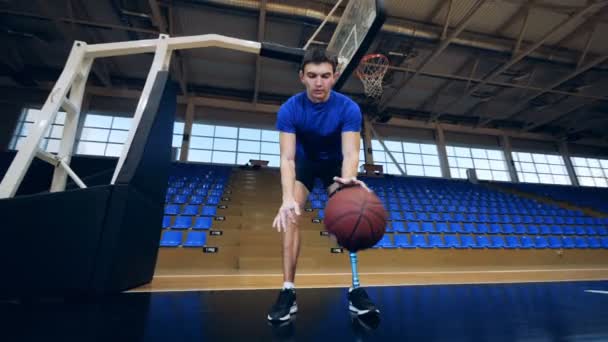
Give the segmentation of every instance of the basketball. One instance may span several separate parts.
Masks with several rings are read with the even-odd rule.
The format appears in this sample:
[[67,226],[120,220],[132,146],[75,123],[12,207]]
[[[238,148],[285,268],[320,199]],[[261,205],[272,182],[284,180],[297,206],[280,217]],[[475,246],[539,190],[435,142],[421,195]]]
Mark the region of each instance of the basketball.
[[343,188],[330,197],[325,208],[325,217],[324,221],[327,231],[336,237],[339,245],[352,252],[354,252],[372,247],[382,238],[385,232],[385,228],[388,215],[381,201],[374,193],[370,192],[359,186]]

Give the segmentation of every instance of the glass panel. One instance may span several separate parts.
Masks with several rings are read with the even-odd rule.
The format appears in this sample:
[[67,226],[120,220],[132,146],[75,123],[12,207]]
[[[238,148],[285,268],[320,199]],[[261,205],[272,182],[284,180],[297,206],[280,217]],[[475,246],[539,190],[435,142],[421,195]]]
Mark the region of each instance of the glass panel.
[[517,151],[518,159],[519,161],[526,162],[532,162],[532,156],[530,153],[518,152]]
[[499,181],[510,181],[510,177],[508,173],[509,172],[501,171],[494,171],[493,169],[492,173],[493,177],[494,180]]
[[191,149],[189,150],[188,159],[189,161],[202,162],[210,162],[211,160],[211,151],[205,150],[201,150]]
[[238,151],[241,152],[246,152],[259,153],[260,151],[260,143],[261,142],[257,141],[239,140],[238,145]]
[[455,155],[454,147],[452,146],[446,146],[446,153],[451,156]]
[[595,181],[594,183],[593,178],[589,177],[579,177],[579,179],[580,185],[585,186],[595,186]]
[[378,162],[385,162],[386,160],[385,152],[377,151],[373,151],[373,158],[375,163]]
[[228,138],[237,138],[237,134],[238,130],[237,127],[221,126],[216,126],[215,133],[215,137]]
[[606,179],[604,178],[596,178],[595,180],[596,186],[601,187],[608,187],[608,183]]
[[40,114],[40,110],[36,109],[27,109],[27,112],[25,121],[30,122],[35,122],[38,118]]
[[589,167],[594,167],[599,168],[600,166],[599,160],[590,158],[588,158],[587,161]]
[[80,141],[78,145],[77,152],[78,154],[97,155],[105,155],[105,150],[106,144],[104,143],[92,142]]
[[211,149],[213,145],[213,138],[199,137],[192,136],[190,140],[190,148],[207,149]]
[[448,157],[448,162],[449,166],[453,167],[457,166],[457,161],[455,157]]
[[487,155],[485,150],[481,149],[471,149],[472,156],[475,158],[478,158],[487,159]]
[[[123,143],[123,144],[127,141],[128,135],[128,131],[122,131],[112,130],[109,137],[109,141],[115,143]],[[181,147],[181,142],[180,145]]]
[[571,157],[571,160],[574,166],[587,166],[586,160],[585,158],[575,157]]
[[493,170],[507,170],[505,161],[499,160],[491,160],[489,161],[490,165],[490,168]]
[[592,176],[597,177],[604,177],[604,175],[601,169],[597,168],[590,168]]
[[545,174],[551,173],[550,169],[548,164],[536,164],[536,167],[537,173],[547,173]]
[[279,142],[279,132],[277,131],[266,130],[262,130],[262,140],[265,141],[275,142]]
[[[402,153],[391,152],[391,153],[393,157],[398,162],[396,163],[403,164],[404,162],[404,158]],[[392,162],[392,161],[391,157],[387,154],[387,156],[386,154],[387,162]]]
[[591,172],[590,172],[589,168],[585,167],[575,167],[575,169],[576,175],[581,176],[591,176]]
[[229,152],[213,151],[212,158],[212,163],[233,164],[235,164],[236,157],[236,153],[234,152]]
[[502,151],[494,150],[487,150],[488,157],[489,159],[498,160],[504,160],[504,156]]
[[119,129],[128,130],[131,128],[133,120],[132,118],[124,117],[114,117],[113,123],[112,124],[112,128]]
[[192,130],[191,135],[194,136],[202,136],[213,137],[214,133],[214,128],[216,127],[212,125],[198,124],[196,124],[196,123],[192,125]]
[[421,165],[422,163],[422,156],[419,154],[414,154],[406,153],[405,156],[405,163],[408,164],[412,164]]
[[570,185],[571,184],[570,179],[568,176],[560,175],[554,175],[553,177],[556,184]]
[[64,125],[65,123],[66,115],[68,115],[64,112],[58,112],[55,119],[54,123],[57,124]]
[[274,143],[262,142],[261,145],[261,153],[270,154],[274,154],[279,155],[280,153],[280,144],[278,143]]
[[435,177],[441,177],[441,171],[440,167],[432,166],[424,166],[425,174],[426,176]]
[[51,132],[49,136],[52,138],[56,138],[60,139],[62,138],[64,126],[57,125],[53,125],[51,129]]
[[540,183],[548,184],[552,184],[554,183],[552,175],[540,174],[538,176],[540,180]]
[[177,147],[181,148],[183,137],[184,136],[180,135],[174,134],[176,135],[173,135],[172,143],[172,147]]
[[608,169],[608,160],[606,160],[602,159],[601,161],[600,159],[600,163],[602,167],[602,168],[607,169]]
[[414,153],[420,153],[420,144],[414,143],[403,143],[403,148],[405,152]]
[[394,163],[389,163],[386,168],[385,173],[390,174],[397,175],[401,175],[401,173],[397,167]]
[[523,172],[536,172],[536,170],[533,163],[529,163],[521,162],[520,164]]
[[261,131],[262,130],[258,129],[239,128],[239,139],[256,140],[260,140],[261,138]]
[[438,156],[434,155],[423,155],[423,161],[424,165],[437,166],[441,165],[440,164]]
[[533,159],[535,163],[548,163],[546,156],[544,154],[540,154],[534,153],[536,154],[532,154]]
[[402,152],[402,145],[400,142],[396,141],[391,141],[385,140],[384,143],[388,150],[392,152]]
[[539,179],[537,174],[533,173],[523,173],[523,180],[524,182],[539,183]]
[[492,180],[492,174],[490,170],[483,170],[477,169],[476,171],[478,179],[485,180]]
[[20,139],[19,137],[15,146],[15,149],[18,150],[19,150],[25,141],[25,137],[20,137]]
[[437,147],[436,145],[432,144],[420,144],[421,153],[426,154],[432,155],[436,155],[438,154]]
[[461,157],[469,157],[471,156],[470,149],[468,148],[459,147],[455,147],[455,152],[456,156]]
[[372,141],[372,150],[375,151],[384,151],[384,149],[378,140],[374,139]]
[[122,152],[123,148],[124,145],[120,144],[108,144],[106,148],[106,156],[110,156],[119,157]]
[[84,125],[86,127],[108,128],[111,128],[112,122],[112,117],[110,116],[88,114],[86,117]]
[[473,166],[474,168],[472,159],[468,158],[464,158],[458,157],[460,158],[457,158],[458,167],[462,169],[463,167],[464,169],[473,168]]
[[53,153],[57,153],[59,152],[60,144],[61,140],[57,139],[49,139],[48,142],[47,146],[45,150],[48,152]]
[[567,175],[567,170],[565,166],[561,165],[549,165],[549,167],[551,171],[551,173],[556,174],[563,175]]
[[474,164],[476,169],[478,170],[482,169],[489,170],[490,168],[489,161],[486,159],[474,159]]
[[271,155],[261,155],[261,160],[268,160],[269,162],[268,166],[271,167],[279,167],[280,165],[280,158],[279,156]]
[[102,142],[106,142],[108,139],[109,134],[110,130],[108,129],[87,128],[83,128],[80,140],[93,141]]
[[237,158],[237,164],[240,165],[244,165],[248,163],[250,159],[257,160],[261,159],[259,154],[243,153],[238,153]]
[[548,163],[552,164],[563,165],[564,165],[563,159],[559,156],[555,155],[546,155]]
[[20,133],[21,136],[28,136],[32,126],[33,126],[33,123],[24,123],[24,124]]
[[233,139],[228,139],[214,138],[213,149],[215,150],[230,151],[234,151],[236,150],[237,140]]
[[424,170],[423,166],[417,165],[406,165],[406,174],[412,176],[424,176]]
[[362,149],[361,151],[360,149],[359,155],[359,159],[360,163],[364,163],[365,161],[365,154]]
[[184,133],[184,129],[185,125],[183,122],[175,122],[174,125],[173,133],[178,134],[182,134]]
[[450,174],[452,178],[460,178],[460,176],[459,169],[457,168],[450,168]]

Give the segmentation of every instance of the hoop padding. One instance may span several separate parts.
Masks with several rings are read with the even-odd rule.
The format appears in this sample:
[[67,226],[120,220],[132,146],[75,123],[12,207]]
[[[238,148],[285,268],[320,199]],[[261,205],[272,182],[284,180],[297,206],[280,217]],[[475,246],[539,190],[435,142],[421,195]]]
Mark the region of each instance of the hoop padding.
[[362,82],[364,87],[364,91],[367,96],[373,98],[380,98],[383,92],[382,83],[384,76],[388,70],[389,64],[389,60],[385,55],[379,54],[371,54],[363,57],[356,71],[357,75]]

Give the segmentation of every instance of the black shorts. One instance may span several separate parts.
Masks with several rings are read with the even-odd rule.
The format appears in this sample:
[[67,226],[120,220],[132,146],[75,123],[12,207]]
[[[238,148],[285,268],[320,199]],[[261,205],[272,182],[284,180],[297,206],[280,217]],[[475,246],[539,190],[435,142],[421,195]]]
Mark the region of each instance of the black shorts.
[[296,174],[296,180],[304,184],[308,191],[311,192],[314,187],[315,178],[319,178],[323,185],[324,189],[327,189],[330,185],[334,183],[333,178],[341,176],[342,162],[341,160],[322,161],[307,161],[309,160],[300,161],[296,160],[295,164]]

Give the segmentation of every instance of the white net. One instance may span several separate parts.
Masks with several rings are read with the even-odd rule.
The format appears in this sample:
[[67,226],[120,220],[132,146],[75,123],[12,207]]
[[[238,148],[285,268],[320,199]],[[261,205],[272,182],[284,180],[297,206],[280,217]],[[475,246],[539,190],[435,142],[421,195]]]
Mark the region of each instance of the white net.
[[381,98],[383,91],[382,82],[389,66],[389,61],[387,57],[381,54],[373,54],[371,55],[367,55],[363,57],[357,69],[356,73],[362,82],[364,87],[364,91],[367,96],[376,99]]

